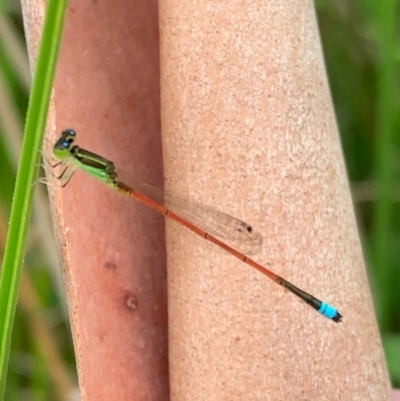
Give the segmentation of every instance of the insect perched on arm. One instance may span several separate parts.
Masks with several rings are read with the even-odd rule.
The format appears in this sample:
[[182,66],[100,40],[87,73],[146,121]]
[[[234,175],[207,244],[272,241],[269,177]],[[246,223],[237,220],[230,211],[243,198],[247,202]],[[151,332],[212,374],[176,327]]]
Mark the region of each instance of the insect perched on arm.
[[[113,162],[103,157],[75,145],[76,133],[72,128],[63,131],[54,146],[53,153],[58,162],[56,165],[62,167],[62,171],[58,178],[62,187],[66,186],[72,177],[73,173],[78,169],[82,170],[119,192],[140,202],[178,223],[239,259],[243,262],[257,270],[294,294],[324,316],[336,322],[342,321],[342,316],[337,309],[304,291],[260,264],[249,258],[245,253],[250,254],[253,248],[259,246],[262,241],[261,236],[253,230],[252,226],[231,216],[199,203],[190,201],[182,197],[162,191],[135,180],[128,184],[120,180],[118,173]],[[226,243],[236,243],[248,248],[249,252],[242,252]]]

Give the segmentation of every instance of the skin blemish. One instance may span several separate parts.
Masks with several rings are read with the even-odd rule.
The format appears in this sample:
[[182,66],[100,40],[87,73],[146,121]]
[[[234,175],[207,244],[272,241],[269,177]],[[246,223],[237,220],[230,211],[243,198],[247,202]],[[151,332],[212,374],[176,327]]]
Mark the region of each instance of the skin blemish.
[[108,270],[115,270],[117,266],[116,265],[115,263],[107,261],[104,265],[104,267]]
[[127,292],[124,299],[125,304],[128,309],[131,310],[131,311],[136,309],[137,307],[137,301],[133,294],[131,292]]

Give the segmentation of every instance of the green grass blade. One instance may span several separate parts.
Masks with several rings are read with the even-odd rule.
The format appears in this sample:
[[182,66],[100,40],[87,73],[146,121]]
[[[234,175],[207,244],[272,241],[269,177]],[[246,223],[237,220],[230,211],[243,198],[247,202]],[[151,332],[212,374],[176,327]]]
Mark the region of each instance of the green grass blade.
[[41,42],[33,82],[24,135],[21,158],[17,176],[4,258],[0,281],[0,400],[4,398],[13,326],[26,239],[27,231],[31,215],[34,184],[37,179],[40,156],[39,150],[41,146],[45,129],[57,56],[61,37],[63,23],[67,5],[67,0],[49,0],[47,7]]

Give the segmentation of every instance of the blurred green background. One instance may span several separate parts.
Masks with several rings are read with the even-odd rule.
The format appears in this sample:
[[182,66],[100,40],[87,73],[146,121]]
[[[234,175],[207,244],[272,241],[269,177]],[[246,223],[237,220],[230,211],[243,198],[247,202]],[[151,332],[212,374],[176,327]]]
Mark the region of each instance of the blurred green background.
[[[316,5],[328,73],[338,121],[361,234],[383,343],[393,386],[400,387],[400,300],[400,162],[399,109],[399,48],[396,24],[398,17],[397,1],[375,2],[371,0],[342,0],[329,2],[317,0]],[[7,395],[7,400],[66,400],[77,390],[74,355],[58,269],[58,261],[45,189],[42,185],[38,190],[25,264],[14,331]],[[9,0],[0,4],[0,228],[0,256],[3,251],[29,90],[30,76],[24,39],[20,2],[16,0]]]

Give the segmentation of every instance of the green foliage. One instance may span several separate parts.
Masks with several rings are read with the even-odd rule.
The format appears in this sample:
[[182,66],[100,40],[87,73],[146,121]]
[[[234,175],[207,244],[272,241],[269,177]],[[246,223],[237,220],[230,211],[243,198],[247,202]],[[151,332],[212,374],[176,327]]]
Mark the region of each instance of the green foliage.
[[397,1],[391,0],[383,2],[360,1],[354,2],[318,2],[319,10],[319,21],[325,56],[333,96],[349,175],[354,188],[353,195],[358,214],[358,220],[361,232],[364,236],[363,241],[379,325],[393,385],[399,388],[400,380],[398,365],[398,350],[400,346],[400,316],[397,309],[400,304],[400,271],[399,267],[400,253],[400,214],[399,201],[400,165],[399,161],[400,147],[398,102],[399,84],[399,41],[396,25],[398,18]]

